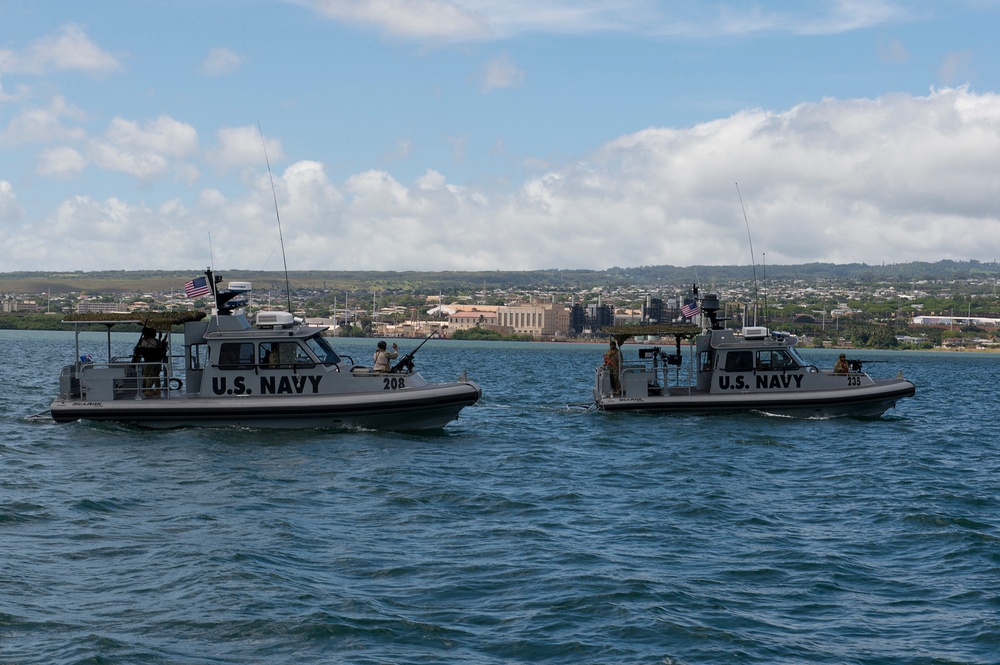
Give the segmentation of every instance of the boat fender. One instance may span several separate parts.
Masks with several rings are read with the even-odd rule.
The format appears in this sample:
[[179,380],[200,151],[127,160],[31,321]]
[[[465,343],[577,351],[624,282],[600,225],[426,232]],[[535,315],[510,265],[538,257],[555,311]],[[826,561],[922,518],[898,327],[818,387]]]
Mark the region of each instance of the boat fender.
[[177,377],[171,377],[168,381],[168,386],[169,390],[175,391],[179,391],[182,387],[183,383],[181,379]]

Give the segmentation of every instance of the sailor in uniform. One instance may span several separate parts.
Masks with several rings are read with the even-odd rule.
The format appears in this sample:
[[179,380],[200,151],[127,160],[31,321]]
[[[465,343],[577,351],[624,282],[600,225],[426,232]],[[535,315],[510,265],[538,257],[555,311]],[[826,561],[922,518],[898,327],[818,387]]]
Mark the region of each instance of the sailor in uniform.
[[604,355],[604,359],[603,366],[607,368],[611,384],[613,396],[621,396],[620,375],[620,370],[622,363],[622,356],[615,340],[611,339],[609,345],[609,349]]
[[390,372],[390,360],[398,357],[398,346],[395,342],[392,344],[393,350],[388,352],[386,341],[379,341],[377,345],[377,349],[374,355],[373,371],[380,372]]

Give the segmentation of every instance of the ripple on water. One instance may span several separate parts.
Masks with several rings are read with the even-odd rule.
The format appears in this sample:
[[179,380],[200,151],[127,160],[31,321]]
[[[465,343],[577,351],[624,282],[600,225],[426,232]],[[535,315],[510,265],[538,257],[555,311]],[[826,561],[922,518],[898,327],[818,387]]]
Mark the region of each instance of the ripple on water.
[[[598,413],[571,405],[586,403],[600,349],[591,345],[485,345],[430,342],[421,352],[421,365],[483,376],[484,400],[443,431],[427,435],[366,432],[273,432],[244,429],[149,431],[111,425],[29,423],[21,417],[45,402],[30,391],[0,390],[6,436],[0,447],[0,534],[4,539],[4,566],[0,566],[0,660],[19,664],[136,663],[585,663],[994,663],[1000,661],[1000,550],[997,546],[1000,473],[995,444],[1000,428],[987,414],[995,360],[912,354],[893,355],[918,382],[918,394],[878,421],[800,420],[753,415],[689,418]],[[39,340],[7,334],[4,341],[33,355],[35,365],[14,382],[50,394],[65,339],[38,353]],[[346,341],[347,352],[365,358],[371,340]],[[53,377],[40,390],[37,377]]]

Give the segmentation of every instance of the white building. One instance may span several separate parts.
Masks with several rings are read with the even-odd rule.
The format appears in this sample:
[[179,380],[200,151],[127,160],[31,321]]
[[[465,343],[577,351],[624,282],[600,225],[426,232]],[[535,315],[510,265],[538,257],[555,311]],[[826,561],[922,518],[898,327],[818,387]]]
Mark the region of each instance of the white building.
[[497,309],[497,324],[501,329],[505,328],[516,334],[526,334],[531,335],[537,339],[549,339],[567,335],[569,330],[570,312],[563,304],[555,302],[553,297],[553,302],[546,304],[536,304],[533,300],[531,304],[502,306]]
[[1000,325],[1000,319],[996,318],[961,316],[930,316],[923,315],[913,317],[912,322],[913,325],[930,325],[967,326],[971,325],[980,326],[990,326],[995,327]]
[[474,308],[467,310],[461,310],[451,314],[448,317],[448,325],[450,333],[456,330],[465,330],[477,327],[488,329],[496,329],[498,316],[496,311],[481,310]]

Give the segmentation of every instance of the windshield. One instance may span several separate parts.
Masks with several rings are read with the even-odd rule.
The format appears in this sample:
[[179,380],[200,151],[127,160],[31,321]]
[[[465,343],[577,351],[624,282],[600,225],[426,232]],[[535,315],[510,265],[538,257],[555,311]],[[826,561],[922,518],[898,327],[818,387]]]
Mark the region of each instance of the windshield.
[[322,336],[316,335],[305,340],[307,345],[310,349],[323,364],[335,364],[340,362],[340,358]]
[[795,347],[790,347],[786,350],[792,357],[799,366],[808,366],[810,363],[804,360]]

